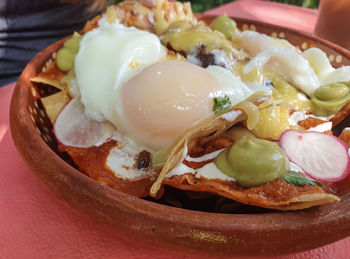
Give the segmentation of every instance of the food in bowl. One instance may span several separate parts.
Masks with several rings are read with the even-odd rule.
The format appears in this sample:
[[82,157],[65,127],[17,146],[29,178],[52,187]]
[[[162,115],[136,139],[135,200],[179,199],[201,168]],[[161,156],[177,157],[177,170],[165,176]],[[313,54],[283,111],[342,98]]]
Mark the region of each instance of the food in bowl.
[[350,67],[333,68],[322,50],[313,47],[302,52],[286,41],[252,31],[240,31],[233,20],[223,14],[209,25],[197,20],[192,14],[189,4],[173,3],[159,0],[154,8],[148,8],[132,0],[108,8],[106,13],[89,22],[81,33],[75,33],[52,58],[42,72],[32,79],[32,83],[61,90],[41,100],[53,124],[60,151],[67,152],[79,169],[100,183],[138,197],[152,196],[158,198],[164,194],[163,185],[206,195],[219,195],[244,204],[279,210],[296,210],[338,201],[340,194],[347,191],[346,184],[350,168],[347,140],[349,136],[346,130],[338,137],[332,135],[332,128],[350,113]]

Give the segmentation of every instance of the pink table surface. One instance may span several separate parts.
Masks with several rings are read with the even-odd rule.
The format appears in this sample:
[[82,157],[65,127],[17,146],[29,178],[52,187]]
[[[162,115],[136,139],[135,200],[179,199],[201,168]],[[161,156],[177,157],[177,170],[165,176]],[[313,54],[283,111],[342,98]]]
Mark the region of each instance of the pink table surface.
[[[14,88],[14,84],[0,88],[0,223],[0,258],[143,258],[150,257],[155,259],[160,258],[197,258],[197,256],[178,254],[172,252],[156,250],[126,241],[109,233],[83,215],[68,206],[62,201],[53,195],[34,175],[21,157],[14,145],[10,132],[8,115],[11,96]],[[246,0],[232,3],[213,10],[207,13],[218,14],[225,12],[230,15],[246,18],[256,19],[311,32],[316,18],[316,11],[261,1]],[[305,252],[283,256],[268,258],[285,258],[289,259],[306,258],[349,258],[350,250],[350,237],[335,243]]]

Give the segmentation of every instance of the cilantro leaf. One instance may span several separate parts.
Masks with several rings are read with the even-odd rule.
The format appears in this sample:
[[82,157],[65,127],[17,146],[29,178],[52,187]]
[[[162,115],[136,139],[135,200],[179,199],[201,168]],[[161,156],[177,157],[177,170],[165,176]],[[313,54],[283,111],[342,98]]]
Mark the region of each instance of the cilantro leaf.
[[230,98],[226,95],[225,94],[224,98],[214,98],[214,102],[213,111],[214,113],[218,113],[220,111],[224,109],[230,108],[232,106]]
[[321,187],[323,187],[323,184],[319,182],[309,179],[297,173],[293,172],[287,172],[286,174],[282,175],[282,178],[288,183],[290,183],[297,186],[312,185],[317,185]]

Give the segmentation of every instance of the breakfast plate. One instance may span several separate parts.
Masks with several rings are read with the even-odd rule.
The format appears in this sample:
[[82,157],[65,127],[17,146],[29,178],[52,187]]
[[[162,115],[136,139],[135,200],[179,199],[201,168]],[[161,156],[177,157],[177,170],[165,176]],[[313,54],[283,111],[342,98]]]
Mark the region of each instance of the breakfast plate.
[[[113,232],[122,237],[154,247],[184,252],[201,253],[219,256],[224,255],[280,254],[301,251],[321,246],[348,236],[350,232],[350,194],[345,192],[340,197],[340,201],[299,211],[282,212],[250,206],[242,206],[236,203],[232,204],[237,210],[231,208],[215,211],[207,204],[227,203],[223,199],[212,201],[211,197],[191,193],[193,199],[183,198],[184,192],[169,187],[169,196],[159,200],[151,198],[139,198],[99,183],[79,171],[70,157],[59,151],[56,138],[52,131],[53,126],[39,98],[51,95],[53,90],[40,84],[34,84],[31,80],[41,73],[43,67],[49,67],[52,55],[61,48],[65,40],[61,40],[42,51],[28,64],[18,81],[12,98],[10,116],[12,136],[18,149],[34,172],[50,189],[75,208],[90,216]],[[291,30],[249,20],[235,19],[240,30],[251,30],[261,32],[273,37],[286,39],[295,46],[303,50],[313,47],[322,48],[334,68],[344,65],[350,65],[350,52],[324,40]],[[209,23],[216,17],[203,15],[198,15],[198,19]],[[337,127],[341,128],[349,125],[348,117]]]

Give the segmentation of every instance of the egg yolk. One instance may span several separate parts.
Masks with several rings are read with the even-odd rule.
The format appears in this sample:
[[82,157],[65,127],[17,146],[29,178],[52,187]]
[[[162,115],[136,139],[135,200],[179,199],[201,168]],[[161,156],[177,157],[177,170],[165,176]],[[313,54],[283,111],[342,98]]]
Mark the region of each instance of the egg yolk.
[[169,148],[171,144],[179,138],[187,130],[202,120],[213,114],[213,99],[221,89],[218,80],[204,69],[186,62],[178,61],[165,61],[156,63],[146,68],[123,84],[120,90],[120,100],[122,100],[122,107],[123,117],[127,119],[119,127],[126,135],[142,145],[155,151]]

